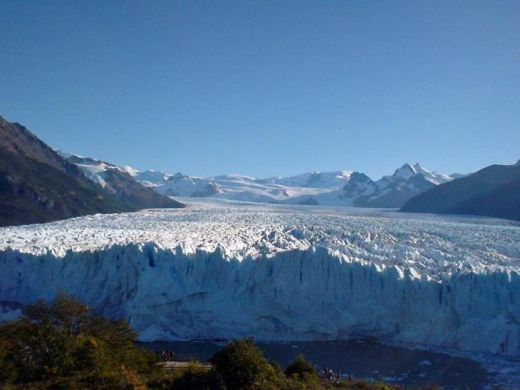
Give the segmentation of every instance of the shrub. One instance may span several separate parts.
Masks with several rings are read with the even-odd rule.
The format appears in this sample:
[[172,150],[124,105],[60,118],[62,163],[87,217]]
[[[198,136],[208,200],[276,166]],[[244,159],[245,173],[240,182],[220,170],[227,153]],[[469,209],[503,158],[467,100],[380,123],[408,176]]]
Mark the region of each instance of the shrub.
[[247,339],[242,339],[233,341],[213,356],[211,361],[216,371],[220,374],[227,389],[264,389],[271,386],[271,382],[275,382],[279,379],[275,369],[271,365],[265,358],[261,349],[255,346],[252,338]]
[[137,388],[141,387],[142,381],[138,376],[159,370],[156,357],[152,352],[139,349],[134,345],[136,335],[124,320],[113,320],[93,314],[86,305],[74,298],[60,292],[54,301],[47,303],[40,301],[28,307],[26,313],[20,320],[0,325],[0,383],[31,383],[39,382],[46,383],[54,388],[114,388],[122,383]]
[[301,354],[297,356],[296,360],[288,365],[285,371],[285,375],[292,378],[295,378],[301,381],[308,382],[316,382],[318,379],[318,375],[314,367],[311,363],[306,361],[304,356],[305,355]]

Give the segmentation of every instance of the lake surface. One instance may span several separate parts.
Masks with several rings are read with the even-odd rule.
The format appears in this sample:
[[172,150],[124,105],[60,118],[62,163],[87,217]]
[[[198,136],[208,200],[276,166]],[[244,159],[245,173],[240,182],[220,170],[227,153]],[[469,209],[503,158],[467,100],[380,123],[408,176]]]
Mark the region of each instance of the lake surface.
[[[287,342],[255,343],[263,350],[266,357],[272,361],[277,360],[284,368],[300,354],[304,354],[306,360],[311,361],[319,371],[330,367],[336,374],[339,370],[345,378],[351,373],[356,379],[361,378],[374,381],[382,380],[389,383],[414,386],[423,386],[436,384],[446,389],[485,389],[486,385],[493,381],[487,371],[478,363],[471,360],[423,350],[414,350],[364,341],[322,341],[318,342]],[[175,358],[181,360],[194,358],[200,361],[207,361],[223,346],[217,343],[203,342],[152,342],[142,344],[145,348],[159,351],[171,349],[175,354]]]

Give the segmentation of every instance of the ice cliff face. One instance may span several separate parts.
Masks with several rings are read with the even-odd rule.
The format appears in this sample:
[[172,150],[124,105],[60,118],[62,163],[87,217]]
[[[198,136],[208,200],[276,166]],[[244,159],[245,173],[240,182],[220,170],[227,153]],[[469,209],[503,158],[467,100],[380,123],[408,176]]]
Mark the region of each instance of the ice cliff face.
[[60,287],[107,315],[127,318],[142,340],[232,338],[251,335],[260,340],[306,340],[375,337],[395,342],[403,342],[520,356],[520,226],[503,221],[486,219],[406,215],[372,210],[285,206],[196,203],[183,210],[157,210],[128,214],[91,216],[53,223],[0,229],[0,299],[5,307],[34,301],[39,298],[51,299]]

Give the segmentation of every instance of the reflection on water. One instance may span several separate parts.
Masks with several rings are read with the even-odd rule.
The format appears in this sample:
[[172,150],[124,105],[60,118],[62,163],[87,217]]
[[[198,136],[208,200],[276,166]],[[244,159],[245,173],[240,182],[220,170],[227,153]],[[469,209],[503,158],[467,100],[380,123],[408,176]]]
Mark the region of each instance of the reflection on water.
[[[436,384],[447,389],[483,389],[484,384],[489,383],[488,373],[477,363],[470,360],[427,351],[413,350],[370,342],[354,341],[325,341],[321,342],[257,343],[259,347],[263,349],[267,358],[272,361],[276,360],[284,367],[301,353],[319,369],[332,368],[334,372],[341,371],[345,378],[351,373],[355,378],[365,378],[371,380],[380,380],[396,384],[422,386]],[[175,352],[175,358],[184,359],[194,358],[200,361],[206,361],[223,346],[216,343],[202,342],[153,342],[141,344],[146,348],[159,351],[170,349]]]

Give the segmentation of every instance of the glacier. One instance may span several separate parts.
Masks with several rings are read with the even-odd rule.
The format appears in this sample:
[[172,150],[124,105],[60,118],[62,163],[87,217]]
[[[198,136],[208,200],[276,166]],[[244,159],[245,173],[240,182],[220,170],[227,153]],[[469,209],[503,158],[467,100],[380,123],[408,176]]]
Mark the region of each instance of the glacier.
[[0,317],[11,318],[20,306],[40,299],[51,300],[60,289],[88,303],[92,309],[109,316],[126,318],[142,341],[163,340],[229,339],[251,335],[262,341],[303,340],[343,340],[355,338],[370,338],[398,344],[454,349],[471,353],[488,353],[514,357],[520,357],[520,224],[511,221],[474,217],[401,214],[394,210],[299,206],[205,200],[188,200],[186,209],[146,210],[134,213],[86,216],[47,224],[0,228]]

